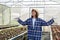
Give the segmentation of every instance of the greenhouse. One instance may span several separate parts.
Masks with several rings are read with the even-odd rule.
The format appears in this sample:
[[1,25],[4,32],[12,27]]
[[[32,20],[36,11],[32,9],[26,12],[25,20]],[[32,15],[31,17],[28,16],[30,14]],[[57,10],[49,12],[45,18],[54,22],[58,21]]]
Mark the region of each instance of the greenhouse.
[[[30,18],[32,14],[31,11],[33,9],[38,10],[36,11],[40,14],[38,14],[39,16],[38,17],[46,21],[46,22],[53,18],[54,18],[54,23],[52,25],[46,26],[42,26],[42,33],[41,40],[60,40],[60,33],[59,35],[60,31],[60,0],[1,0],[0,3],[0,40],[26,40],[29,38],[27,37],[28,31],[28,26],[26,25],[27,26],[20,25],[22,24],[18,23],[18,20],[17,22],[15,18],[19,18],[23,21],[24,21],[29,18]],[[32,40],[33,40],[33,39],[32,38]]]

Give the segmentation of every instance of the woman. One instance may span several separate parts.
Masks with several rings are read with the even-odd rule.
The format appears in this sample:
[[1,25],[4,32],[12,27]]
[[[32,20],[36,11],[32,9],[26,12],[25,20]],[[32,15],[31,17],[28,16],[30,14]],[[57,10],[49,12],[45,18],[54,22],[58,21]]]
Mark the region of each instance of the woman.
[[34,9],[32,9],[32,13],[31,18],[30,18],[23,22],[22,20],[18,18],[18,22],[23,25],[28,25],[28,40],[41,40],[42,36],[42,26],[46,26],[50,25],[55,21],[52,19],[47,22],[43,20],[40,18],[38,18],[38,12]]

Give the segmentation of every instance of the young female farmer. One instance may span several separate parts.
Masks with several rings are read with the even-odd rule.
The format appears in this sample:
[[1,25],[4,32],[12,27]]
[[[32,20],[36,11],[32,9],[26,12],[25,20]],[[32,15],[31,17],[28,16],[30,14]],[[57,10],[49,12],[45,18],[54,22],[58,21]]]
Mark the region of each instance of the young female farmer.
[[38,18],[38,12],[34,9],[32,9],[32,13],[31,18],[29,18],[25,21],[24,22],[20,19],[18,17],[18,22],[23,25],[28,25],[28,40],[41,40],[42,36],[42,26],[46,26],[50,25],[55,21],[52,19],[47,22],[43,20],[40,18]]

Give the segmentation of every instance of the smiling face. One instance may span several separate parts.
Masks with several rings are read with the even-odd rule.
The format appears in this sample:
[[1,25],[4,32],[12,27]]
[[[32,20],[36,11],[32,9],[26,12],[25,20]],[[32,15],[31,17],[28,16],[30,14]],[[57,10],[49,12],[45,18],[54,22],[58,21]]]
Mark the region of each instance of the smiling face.
[[34,11],[32,11],[32,16],[35,17],[36,16],[36,12]]
[[38,12],[34,9],[32,9],[32,17],[34,18],[38,18]]

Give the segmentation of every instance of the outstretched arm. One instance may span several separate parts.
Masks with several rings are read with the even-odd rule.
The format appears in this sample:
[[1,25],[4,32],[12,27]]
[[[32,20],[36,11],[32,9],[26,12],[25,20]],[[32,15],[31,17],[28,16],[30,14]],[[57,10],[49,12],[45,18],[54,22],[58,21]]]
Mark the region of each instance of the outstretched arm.
[[47,22],[47,25],[50,25],[54,23],[54,19],[53,18]]
[[41,26],[48,26],[52,24],[53,24],[54,20],[52,19],[47,22],[43,20],[42,19]]
[[22,19],[18,19],[18,22],[23,25],[27,25],[27,20],[25,21],[20,20]]

